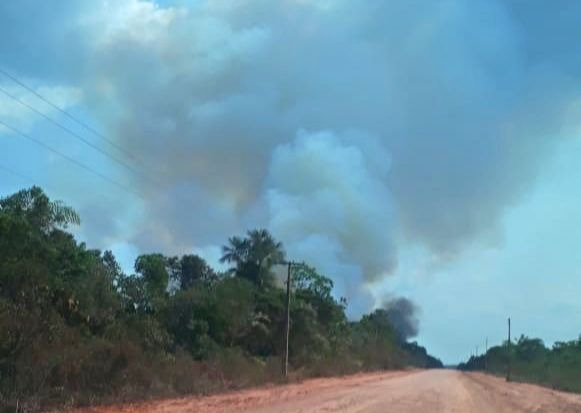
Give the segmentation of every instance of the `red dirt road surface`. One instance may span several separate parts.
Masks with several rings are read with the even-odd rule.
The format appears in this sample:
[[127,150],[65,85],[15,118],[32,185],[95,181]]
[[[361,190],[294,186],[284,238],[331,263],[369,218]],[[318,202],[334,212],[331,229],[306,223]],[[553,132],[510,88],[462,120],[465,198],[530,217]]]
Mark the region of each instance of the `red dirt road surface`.
[[469,374],[451,370],[429,370],[427,371],[395,372],[351,376],[347,377],[310,380],[302,383],[253,389],[206,397],[192,397],[131,405],[80,410],[76,413],[236,413],[241,412],[264,413],[321,413],[325,412],[360,413],[581,413],[581,395],[568,394],[528,384],[507,383],[502,379],[479,374]]

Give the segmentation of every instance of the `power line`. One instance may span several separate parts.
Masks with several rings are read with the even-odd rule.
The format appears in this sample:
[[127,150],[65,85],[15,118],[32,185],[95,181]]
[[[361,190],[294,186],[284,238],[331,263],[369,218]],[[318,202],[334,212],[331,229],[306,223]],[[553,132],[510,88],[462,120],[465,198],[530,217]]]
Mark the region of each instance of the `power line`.
[[[0,91],[10,98],[47,120],[74,137],[105,156],[134,173],[147,179],[150,183],[156,186],[162,185],[160,181],[146,170],[140,170],[133,167],[122,160],[110,154],[62,124],[34,107],[28,104],[1,87]],[[34,90],[33,88],[27,85],[0,67],[0,73],[25,89],[76,123],[125,154],[130,157],[139,164],[143,165],[132,153],[127,151],[91,127]],[[183,201],[190,203],[192,201],[179,195]],[[143,199],[143,197],[132,190],[131,192],[135,193]],[[78,161],[71,160],[75,163]]]
[[5,171],[24,180],[29,181],[34,184],[35,182],[36,181],[29,176],[21,173],[15,170],[4,165],[0,164],[0,169],[4,170]]
[[5,76],[31,93],[41,100],[67,117],[96,136],[103,140],[121,152],[130,157],[137,160],[133,154],[117,144],[112,140],[108,138],[70,113],[39,93],[37,91],[6,71],[0,68],[0,72]]
[[[159,180],[154,178],[148,171],[136,169],[122,160],[105,151],[85,138],[44,113],[31,105],[23,101],[0,86],[0,92],[47,120],[83,143],[139,176],[147,179],[150,183],[156,186],[160,184]],[[118,146],[108,139],[66,111],[50,101],[16,78],[0,68],[0,72],[45,102],[90,131],[117,148],[138,162],[139,162],[131,153]]]
[[0,120],[0,124],[14,133],[33,142],[49,151],[54,153],[63,158],[83,169],[118,187],[127,192],[129,192],[145,200],[143,196],[129,187],[103,174],[75,159],[46,144],[42,141],[31,136],[7,124],[4,121]]
[[68,133],[72,136],[81,141],[88,146],[102,154],[115,162],[120,165],[137,174],[142,175],[143,173],[137,170],[128,164],[100,148],[91,142],[54,119],[47,115],[8,92],[4,88],[0,87],[0,91],[8,97],[12,99],[50,122],[61,129]]
[[[39,183],[36,179],[33,178],[29,175],[24,174],[14,169],[0,163],[0,170],[1,170],[9,174],[20,178],[24,181],[26,181],[33,185],[41,186],[46,187],[51,190],[56,191],[55,187],[48,185]],[[109,193],[102,193],[102,197],[103,196],[110,200],[112,199]]]

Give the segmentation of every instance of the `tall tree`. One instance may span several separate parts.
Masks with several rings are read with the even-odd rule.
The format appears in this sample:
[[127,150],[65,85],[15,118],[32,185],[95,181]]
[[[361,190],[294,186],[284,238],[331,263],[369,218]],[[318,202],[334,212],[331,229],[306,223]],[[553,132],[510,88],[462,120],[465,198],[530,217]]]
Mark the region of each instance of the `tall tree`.
[[135,263],[135,271],[142,276],[151,299],[157,300],[163,297],[167,290],[169,281],[168,260],[166,257],[161,254],[145,254],[138,257]]
[[217,279],[217,274],[207,263],[204,259],[197,255],[185,255],[180,258],[174,257],[169,260],[169,264],[171,268],[171,278],[174,283],[178,285],[181,290],[186,290],[194,286],[195,284],[200,283],[207,285],[213,284]]
[[272,267],[276,264],[284,262],[285,256],[282,243],[275,240],[269,232],[265,229],[255,229],[247,232],[247,236],[244,239],[236,236],[230,238],[228,245],[223,246],[223,255],[220,261],[231,263],[235,265],[231,270],[238,276],[249,280],[261,287],[272,285],[273,280]]
[[47,233],[57,228],[65,228],[71,224],[80,224],[80,216],[70,207],[65,205],[60,201],[50,201],[47,195],[38,186],[34,186],[29,189],[22,190],[8,197],[0,199],[0,211],[9,215],[13,218],[23,218],[36,229],[41,231]]

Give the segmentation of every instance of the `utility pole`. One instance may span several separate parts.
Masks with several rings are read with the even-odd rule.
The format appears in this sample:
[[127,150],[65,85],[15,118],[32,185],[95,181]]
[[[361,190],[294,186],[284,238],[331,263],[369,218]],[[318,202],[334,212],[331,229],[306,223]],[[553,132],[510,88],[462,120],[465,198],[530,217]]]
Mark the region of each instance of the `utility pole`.
[[288,375],[288,361],[289,345],[290,323],[290,310],[291,288],[291,271],[292,263],[288,261],[287,286],[286,302],[285,323],[285,329],[283,353],[282,362],[282,374],[285,379]]
[[508,359],[507,364],[507,372],[506,381],[510,381],[511,379],[511,353],[510,355],[511,347],[511,320],[509,316],[508,321],[508,340],[507,344],[508,350],[507,355]]
[[487,365],[488,351],[488,338],[486,338],[485,343],[485,350],[484,367],[484,371],[487,372],[488,364]]

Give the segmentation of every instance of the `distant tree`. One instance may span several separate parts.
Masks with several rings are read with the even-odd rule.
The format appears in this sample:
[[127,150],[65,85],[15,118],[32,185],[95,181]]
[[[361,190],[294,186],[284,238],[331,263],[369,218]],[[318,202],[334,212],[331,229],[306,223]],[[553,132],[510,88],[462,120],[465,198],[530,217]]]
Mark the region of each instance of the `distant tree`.
[[203,359],[208,357],[212,351],[217,345],[209,335],[209,328],[215,314],[212,297],[210,295],[210,291],[204,288],[191,288],[184,290],[178,290],[169,300],[168,304],[164,309],[162,316],[163,323],[169,332],[173,337],[176,344],[186,350],[196,359]]
[[224,263],[224,262],[236,264],[232,271],[235,271],[243,265],[249,260],[249,250],[250,248],[248,239],[245,239],[238,236],[233,236],[228,239],[229,244],[222,247],[222,256],[220,262]]
[[352,351],[360,357],[365,365],[369,368],[391,368],[400,367],[404,365],[405,354],[401,349],[397,334],[390,322],[389,315],[385,309],[378,309],[373,312],[362,317],[360,321],[351,323],[352,341]]
[[166,294],[169,282],[168,259],[161,254],[145,254],[138,257],[135,262],[135,271],[142,276],[147,291],[152,299],[158,300]]
[[249,230],[245,238],[241,238],[237,236],[231,237],[228,245],[223,246],[223,254],[220,261],[235,264],[231,270],[235,275],[247,279],[261,287],[272,285],[273,277],[271,270],[274,265],[283,262],[285,257],[282,243],[275,240],[269,232],[265,229]]
[[326,300],[330,298],[333,287],[333,282],[331,279],[319,274],[315,268],[303,263],[299,265],[294,265],[292,270],[293,288],[298,291],[308,291],[319,299],[322,300]]
[[522,360],[527,361],[531,361],[536,358],[545,357],[549,351],[544,345],[543,340],[536,338],[531,338],[521,335],[516,343],[515,352],[516,357]]
[[153,309],[149,293],[148,293],[144,277],[132,276],[125,277],[120,280],[118,288],[120,292],[124,309],[128,313],[151,313]]
[[293,287],[295,291],[296,301],[302,301],[310,306],[315,312],[316,319],[318,326],[318,334],[324,337],[329,347],[334,350],[337,350],[347,342],[347,319],[345,315],[346,300],[343,297],[337,300],[332,296],[333,282],[331,279],[319,273],[315,268],[304,263],[293,267]]
[[178,285],[181,290],[186,290],[192,287],[197,283],[201,283],[209,285],[215,283],[218,277],[215,271],[209,266],[205,260],[197,255],[185,255],[180,258],[174,257],[169,260],[172,281]]
[[218,284],[212,294],[214,300],[214,313],[212,317],[214,322],[210,329],[211,335],[218,341],[224,345],[231,347],[241,342],[248,334],[251,330],[252,325],[256,322],[254,286],[249,282],[243,279],[229,278]]
[[47,233],[57,228],[65,228],[71,224],[80,224],[80,216],[70,207],[65,205],[60,201],[50,201],[47,195],[38,187],[34,186],[29,189],[22,190],[8,197],[0,199],[0,211],[10,214],[14,218],[23,218],[35,228],[43,232]]

